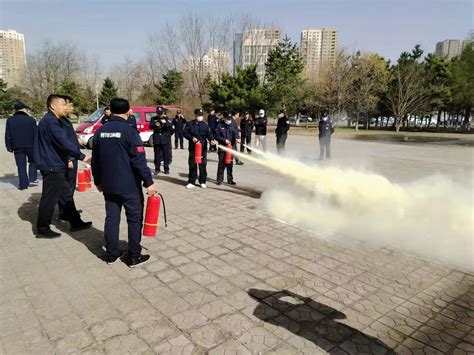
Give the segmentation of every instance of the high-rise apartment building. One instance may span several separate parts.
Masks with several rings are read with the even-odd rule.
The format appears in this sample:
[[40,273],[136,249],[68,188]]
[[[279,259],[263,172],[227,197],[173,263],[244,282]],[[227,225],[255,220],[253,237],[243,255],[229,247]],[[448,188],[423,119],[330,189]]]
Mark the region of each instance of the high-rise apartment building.
[[236,68],[239,67],[243,68],[250,65],[257,65],[257,73],[260,80],[264,79],[266,69],[265,64],[267,60],[269,51],[273,48],[277,46],[280,41],[281,33],[279,29],[271,27],[273,28],[251,28],[243,33],[239,33],[234,36],[233,57],[233,72],[236,73]]
[[24,81],[26,72],[26,67],[25,46],[24,35],[16,32],[15,30],[0,30],[0,79],[7,83],[8,87],[12,87],[18,85],[22,85]]
[[321,67],[324,62],[334,62],[336,55],[338,39],[337,31],[329,28],[315,29],[310,28],[301,32],[300,51],[303,62],[305,65],[305,70],[309,73],[318,73]]

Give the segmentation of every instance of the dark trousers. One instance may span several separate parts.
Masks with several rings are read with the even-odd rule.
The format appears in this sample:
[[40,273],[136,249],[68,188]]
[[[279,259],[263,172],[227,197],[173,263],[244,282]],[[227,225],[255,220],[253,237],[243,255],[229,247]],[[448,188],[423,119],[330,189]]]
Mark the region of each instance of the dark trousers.
[[160,171],[160,167],[162,160],[164,167],[164,171],[167,172],[169,171],[169,167],[171,160],[171,144],[169,143],[167,144],[160,144],[154,145],[154,159],[155,171]]
[[319,136],[320,154],[320,159],[323,159],[324,155],[325,152],[326,154],[326,158],[329,159],[330,157],[331,152],[330,148],[331,140],[331,136],[321,136],[320,138]]
[[278,153],[279,153],[285,150],[285,147],[287,138],[287,134],[278,134],[276,137],[276,141],[277,149]]
[[207,151],[203,151],[202,163],[200,164],[196,164],[195,162],[195,158],[194,151],[190,151],[189,159],[188,160],[189,170],[188,183],[194,184],[195,183],[197,178],[198,178],[198,168],[199,170],[199,183],[201,184],[205,184],[207,179]]
[[[248,135],[242,135],[241,138],[240,152],[244,152],[245,148],[244,145],[245,143],[248,147],[251,143],[251,135],[247,136]],[[247,147],[247,151],[250,155],[251,151],[249,148],[248,149]]]
[[[33,158],[33,148],[26,148],[24,149],[19,149],[14,151],[14,155],[16,164],[18,169],[19,183],[19,189],[25,189],[29,187],[29,183],[37,180],[37,170]],[[28,175],[27,172],[27,161],[29,165],[28,168]]]
[[[42,194],[39,206],[37,224],[37,229],[40,233],[49,230],[55,207],[58,202],[61,195],[67,193],[69,190],[69,186],[65,172],[58,172],[42,171],[43,181]],[[80,223],[80,216],[72,198],[66,198],[63,208],[64,217],[73,225],[76,225]]]
[[225,161],[225,152],[221,150],[219,150],[218,154],[219,160],[218,164],[217,177],[217,182],[222,182],[224,178],[224,171],[227,170],[227,181],[232,183],[233,179],[233,164],[232,160],[230,164],[226,164]]
[[[233,159],[235,159],[235,162],[238,163],[241,161],[236,157],[238,156],[233,155]],[[233,150],[237,151],[237,143],[236,143],[232,146]]]
[[175,132],[175,149],[178,149],[178,142],[181,149],[184,149],[184,137],[183,132]]
[[119,246],[119,227],[120,223],[122,206],[124,207],[128,226],[128,236],[129,256],[135,259],[141,255],[141,234],[143,218],[144,198],[143,193],[128,195],[108,194],[104,193],[106,216],[104,230],[104,234],[106,245],[106,254],[111,257],[116,257],[120,255]]
[[68,169],[66,173],[67,189],[65,188],[60,195],[58,203],[59,210],[59,214],[62,218],[64,215],[65,206],[67,203],[67,201],[74,198],[74,194],[76,187],[77,176],[78,164],[77,160],[73,160],[73,169]]

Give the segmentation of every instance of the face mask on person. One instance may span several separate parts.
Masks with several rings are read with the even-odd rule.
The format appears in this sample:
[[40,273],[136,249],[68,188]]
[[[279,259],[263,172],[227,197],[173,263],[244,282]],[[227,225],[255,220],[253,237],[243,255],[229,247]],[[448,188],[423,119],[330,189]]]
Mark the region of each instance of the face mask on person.
[[259,117],[263,118],[264,117],[264,113],[259,113]]
[[197,118],[196,118],[198,122],[202,122],[203,120],[203,116],[197,116]]
[[284,117],[284,115],[285,114],[281,113],[277,116],[280,118]]
[[327,121],[328,117],[326,116],[322,118],[324,120],[322,121]]
[[228,120],[225,120],[225,124],[230,125],[231,124],[231,120],[230,119],[226,119]]

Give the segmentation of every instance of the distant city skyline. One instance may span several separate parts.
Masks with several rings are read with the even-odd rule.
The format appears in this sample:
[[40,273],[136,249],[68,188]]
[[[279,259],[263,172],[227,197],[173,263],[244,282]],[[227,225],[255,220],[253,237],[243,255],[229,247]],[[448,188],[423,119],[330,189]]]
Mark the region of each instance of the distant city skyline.
[[137,0],[132,3],[124,0],[2,0],[0,4],[2,30],[12,29],[25,35],[26,54],[32,54],[39,49],[45,40],[57,42],[69,41],[88,54],[98,57],[105,73],[128,57],[134,60],[144,57],[148,38],[165,21],[175,25],[182,16],[191,13],[206,17],[243,16],[251,14],[263,23],[279,27],[283,36],[288,35],[293,42],[300,43],[301,31],[310,28],[332,28],[338,31],[338,47],[352,52],[357,50],[375,52],[388,59],[396,60],[401,52],[411,50],[416,44],[420,44],[425,53],[435,52],[436,43],[448,39],[465,39],[473,27],[473,0],[403,0],[399,1],[383,0],[366,0],[360,1],[338,0],[329,1],[303,0],[286,1],[280,0],[243,0],[236,2],[229,0],[165,1]]

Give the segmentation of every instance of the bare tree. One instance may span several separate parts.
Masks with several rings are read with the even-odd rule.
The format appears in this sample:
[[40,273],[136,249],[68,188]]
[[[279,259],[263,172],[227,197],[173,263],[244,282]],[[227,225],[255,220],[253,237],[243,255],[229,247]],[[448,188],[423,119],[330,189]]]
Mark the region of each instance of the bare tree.
[[138,62],[134,62],[129,58],[125,58],[124,62],[118,65],[114,66],[110,74],[112,80],[117,83],[119,94],[124,97],[128,100],[132,102],[137,98],[142,87],[143,67],[142,63]]
[[406,121],[409,115],[415,113],[424,111],[430,102],[430,98],[427,91],[428,83],[424,70],[420,63],[412,60],[401,61],[396,65],[392,66],[391,71],[391,78],[389,87],[386,96],[387,100],[387,104],[395,119],[395,128],[398,133],[405,119]]

